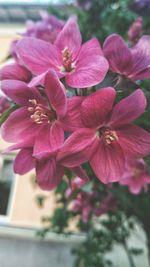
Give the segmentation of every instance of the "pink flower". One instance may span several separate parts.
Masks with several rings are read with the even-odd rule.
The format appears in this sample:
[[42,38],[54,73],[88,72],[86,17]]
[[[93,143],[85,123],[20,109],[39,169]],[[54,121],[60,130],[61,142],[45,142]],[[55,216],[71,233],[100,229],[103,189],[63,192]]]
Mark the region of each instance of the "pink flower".
[[136,44],[139,39],[141,35],[143,23],[143,21],[142,17],[138,17],[136,20],[136,21],[133,22],[128,31],[128,38],[131,42],[132,44]]
[[[21,149],[17,155],[15,160],[14,163],[14,172],[18,174],[22,175],[35,168],[36,170],[36,180],[39,186],[44,190],[51,190],[58,186],[61,181],[65,171],[65,169],[56,159],[57,153],[56,149],[53,153],[48,153],[40,159],[36,159],[33,155],[33,147],[24,142],[25,143],[15,145],[10,148],[9,150],[15,150],[21,148]],[[88,182],[88,177],[84,170],[79,166],[71,169],[75,174],[80,176],[84,183]],[[63,142],[62,138],[57,145],[57,149],[60,149],[63,143]]]
[[67,111],[67,101],[65,92],[64,87],[60,82],[54,72],[49,72],[45,78],[45,87],[44,91],[47,97],[47,99],[41,96],[39,92],[36,88],[29,88],[26,83],[20,81],[12,80],[8,80],[2,81],[2,88],[3,92],[17,104],[21,107],[9,115],[9,117],[1,127],[2,135],[5,140],[9,142],[16,143],[21,143],[26,142],[26,144],[34,143],[34,148],[33,153],[35,157],[41,158],[43,154],[49,152],[53,154],[64,140],[64,130],[61,124],[61,120],[65,115]]
[[89,87],[97,84],[103,80],[108,70],[108,65],[107,61],[103,56],[98,40],[94,38],[82,45],[81,44],[82,41],[80,31],[76,22],[76,18],[72,17],[67,22],[62,30],[59,34],[56,40],[53,45],[47,42],[33,38],[24,38],[18,42],[17,47],[18,47],[17,51],[19,56],[26,66],[30,69],[33,74],[38,75],[42,75],[50,69],[52,69],[56,72],[59,77],[66,77],[66,82],[70,87],[81,88]]
[[81,213],[81,217],[82,221],[86,224],[88,222],[90,215],[94,210],[94,198],[96,201],[97,197],[97,193],[93,191],[94,192],[79,192],[77,195],[76,199],[72,201],[72,205],[71,210],[75,213]]
[[83,126],[72,134],[65,142],[58,154],[58,158],[64,166],[71,167],[77,166],[87,161],[89,161],[92,168],[98,178],[104,183],[114,182],[120,180],[125,168],[125,158],[131,156],[142,157],[148,155],[150,152],[150,134],[141,128],[132,124],[132,122],[144,112],[146,105],[146,99],[142,91],[139,89],[129,96],[125,98],[113,107],[113,103],[117,92],[112,88],[104,88],[89,96],[82,102],[79,112],[81,115]]
[[45,11],[41,11],[40,14],[42,19],[36,22],[31,21],[27,21],[26,25],[27,29],[25,33],[21,35],[29,37],[34,37],[51,43],[55,43],[53,42],[55,41],[57,36],[62,29],[65,23],[64,21],[60,20],[55,16],[51,15],[49,15],[49,13]]
[[103,50],[105,56],[108,60],[110,65],[110,68],[112,71],[124,76],[132,80],[133,81],[146,79],[150,77],[150,36],[146,35],[141,37],[137,44],[133,47],[129,48],[122,38],[122,37],[116,34],[112,34],[105,40]]
[[0,69],[0,80],[19,80],[27,83],[30,82],[30,81],[32,77],[31,72],[26,68],[23,66],[17,63],[12,63],[8,65],[7,65]]
[[149,174],[144,161],[143,159],[129,159],[127,162],[125,171],[120,181],[121,186],[122,185],[126,185],[128,186],[131,193],[135,194],[139,194],[143,187],[146,191],[147,189],[147,185],[150,184],[150,174]]
[[70,187],[66,190],[65,195],[66,198],[70,197],[72,193],[78,189],[79,189],[83,186],[88,182],[88,179],[84,179],[84,180],[79,177],[77,177],[71,181],[71,183]]

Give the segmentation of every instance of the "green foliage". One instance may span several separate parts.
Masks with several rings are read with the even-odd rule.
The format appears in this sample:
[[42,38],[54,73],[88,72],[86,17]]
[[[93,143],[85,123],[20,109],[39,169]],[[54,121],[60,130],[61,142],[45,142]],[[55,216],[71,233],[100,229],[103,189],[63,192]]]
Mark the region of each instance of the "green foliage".
[[4,112],[2,114],[0,117],[0,127],[2,125],[12,112],[16,110],[18,107],[16,104],[13,104],[11,107]]

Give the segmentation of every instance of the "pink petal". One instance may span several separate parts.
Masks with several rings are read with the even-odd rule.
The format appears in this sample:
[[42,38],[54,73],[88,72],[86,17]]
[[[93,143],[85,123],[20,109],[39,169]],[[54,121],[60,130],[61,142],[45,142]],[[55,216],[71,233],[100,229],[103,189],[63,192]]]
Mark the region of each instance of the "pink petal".
[[41,96],[39,92],[36,88],[29,88],[26,83],[22,82],[23,81],[13,80],[3,80],[1,83],[1,88],[4,93],[17,104],[22,106],[26,105],[27,106],[30,104],[29,100],[34,99],[41,103],[45,103]]
[[98,126],[103,124],[106,118],[106,117],[111,110],[116,95],[116,91],[113,88],[109,87],[107,88],[105,88],[101,89],[87,97],[86,98],[83,102],[81,106],[81,111],[82,121],[86,127],[98,127]]
[[34,146],[33,156],[38,159],[47,158],[48,156],[55,155],[60,147],[63,145],[64,141],[64,132],[59,122],[56,122],[52,124],[53,125],[47,124],[43,125],[37,135],[36,138]]
[[140,177],[133,177],[133,181],[132,179],[129,184],[129,189],[131,193],[135,194],[139,194],[142,189],[143,185],[144,185],[142,180],[142,176]]
[[81,34],[78,25],[76,21],[76,17],[71,17],[66,23],[65,25],[59,34],[55,42],[55,46],[61,51],[62,51],[67,47],[73,54],[73,59],[77,54],[81,46],[82,39],[81,38]]
[[144,80],[149,78],[150,76],[150,66],[148,67],[144,70],[140,72],[139,72],[132,77],[132,75],[130,78],[135,81],[140,80]]
[[106,39],[104,43],[103,50],[105,56],[109,62],[110,66],[110,69],[115,72],[122,74],[129,74],[132,67],[132,55],[130,50],[122,38],[122,37],[116,34],[112,34]]
[[62,117],[64,116],[67,110],[67,100],[64,86],[63,85],[59,80],[55,72],[50,71],[46,74],[45,79],[45,91],[48,98],[50,102],[50,104],[56,111],[59,116]]
[[71,132],[84,127],[83,123],[81,119],[81,114],[80,110],[81,108],[81,104],[85,98],[86,97],[75,96],[74,97],[68,98],[67,101],[67,112],[65,116],[61,121],[63,126],[65,130]]
[[33,140],[35,137],[39,128],[39,125],[35,123],[34,123],[32,119],[30,119],[30,114],[27,109],[28,108],[24,107],[18,109],[9,115],[9,118],[2,124],[1,129],[1,134],[5,141],[12,142],[23,142],[28,139]]
[[0,71],[0,80],[5,80],[9,79],[14,80],[20,80],[25,82],[29,82],[30,81],[32,76],[31,77],[31,72],[25,68],[26,67],[20,65],[16,63],[12,63],[12,64],[7,65],[3,67]]
[[81,180],[83,184],[83,181],[84,180],[85,182],[87,182],[89,181],[89,178],[86,172],[87,171],[83,171],[85,170],[81,167],[79,166],[72,168],[72,170],[77,176],[78,177],[82,179],[83,179],[83,180]]
[[44,85],[45,77],[48,71],[45,72],[39,75],[34,77],[30,82],[29,84],[28,82],[28,86],[30,87],[34,87],[40,85],[44,86],[42,85]]
[[17,155],[14,162],[14,172],[19,174],[22,175],[23,175],[28,172],[32,170],[35,166],[35,161],[33,157],[32,156],[32,149],[31,149],[27,148],[29,149],[24,149],[20,150],[20,151]]
[[134,92],[134,93],[127,97],[123,99],[117,104],[115,106],[112,112],[112,114],[110,120],[110,124],[113,126],[117,126],[130,123],[131,122],[137,118],[145,111],[146,105],[147,103],[146,98],[142,90],[139,89]]
[[57,150],[61,148],[64,142],[64,132],[62,127],[60,123],[56,121],[57,122],[53,123],[50,129],[50,145],[51,151],[53,151]]
[[124,151],[129,158],[129,156],[138,157],[143,157],[149,154],[150,154],[150,133],[139,127],[134,125],[127,125],[117,130],[118,141]]
[[[133,79],[133,80],[142,79],[140,80],[145,79],[144,74],[145,71],[146,73],[148,68],[149,70],[150,66],[150,36],[147,35],[143,36],[142,36],[136,45],[132,48],[131,47],[131,51],[133,58],[133,64],[132,73],[129,77]],[[147,78],[150,77],[149,75]],[[141,76],[140,74],[141,72]]]
[[21,149],[25,149],[23,148],[28,149],[28,148],[31,149],[31,147],[33,151],[34,140],[32,139],[27,139],[19,143],[14,144],[8,147],[4,150],[4,153],[9,153],[7,152],[15,151]]
[[87,128],[83,128],[74,132],[65,142],[63,146],[60,150],[57,157],[57,160],[61,162],[61,164],[67,167],[74,167],[78,166],[87,161],[88,161],[92,153],[94,153],[95,147],[97,143],[97,139],[95,135],[95,131]]
[[107,60],[102,56],[102,53],[100,45],[96,38],[94,38],[82,45],[81,49],[77,57],[75,64],[75,70],[69,74],[66,75],[66,81],[69,86],[77,88],[84,88],[93,86],[97,84],[103,80],[109,68]]
[[49,124],[43,124],[45,125],[41,125],[40,129],[37,134],[36,137],[34,145],[33,154],[34,157],[38,159],[39,159],[43,158],[46,153],[46,155],[51,152],[50,145],[50,131],[51,125]]
[[119,144],[115,143],[110,144],[112,145],[107,145],[100,141],[96,151],[93,155],[90,161],[90,164],[97,177],[101,181],[106,184],[112,182],[119,181],[124,171],[125,165],[125,160],[123,152]]
[[32,73],[37,74],[41,74],[45,72],[51,68],[55,70],[58,70],[58,65],[61,65],[61,62],[59,60],[60,55],[59,54],[56,47],[55,47],[49,43],[35,38],[31,38],[26,37],[28,38],[24,38],[17,43],[17,51],[19,55],[19,56],[26,66],[30,69]]
[[64,170],[61,166],[57,164],[55,158],[51,158],[51,159],[44,161],[37,162],[36,165],[37,182],[42,189],[45,190],[51,190],[58,186],[59,183],[61,182],[64,171]]

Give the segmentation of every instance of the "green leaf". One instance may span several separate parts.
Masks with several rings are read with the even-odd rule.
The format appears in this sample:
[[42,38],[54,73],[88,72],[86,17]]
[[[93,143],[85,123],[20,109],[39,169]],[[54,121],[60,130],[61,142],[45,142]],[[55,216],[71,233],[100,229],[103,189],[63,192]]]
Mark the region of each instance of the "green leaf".
[[17,109],[18,107],[18,105],[14,104],[13,106],[8,109],[4,112],[2,114],[0,118],[0,126],[4,123],[11,113]]

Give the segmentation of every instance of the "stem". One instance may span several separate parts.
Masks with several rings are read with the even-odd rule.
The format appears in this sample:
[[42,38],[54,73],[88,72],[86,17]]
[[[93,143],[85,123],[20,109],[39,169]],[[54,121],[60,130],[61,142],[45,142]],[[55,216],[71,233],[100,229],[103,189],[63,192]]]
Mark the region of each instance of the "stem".
[[123,245],[124,248],[126,252],[128,259],[129,262],[131,267],[136,267],[134,262],[133,259],[132,255],[127,245],[126,240],[124,240]]

